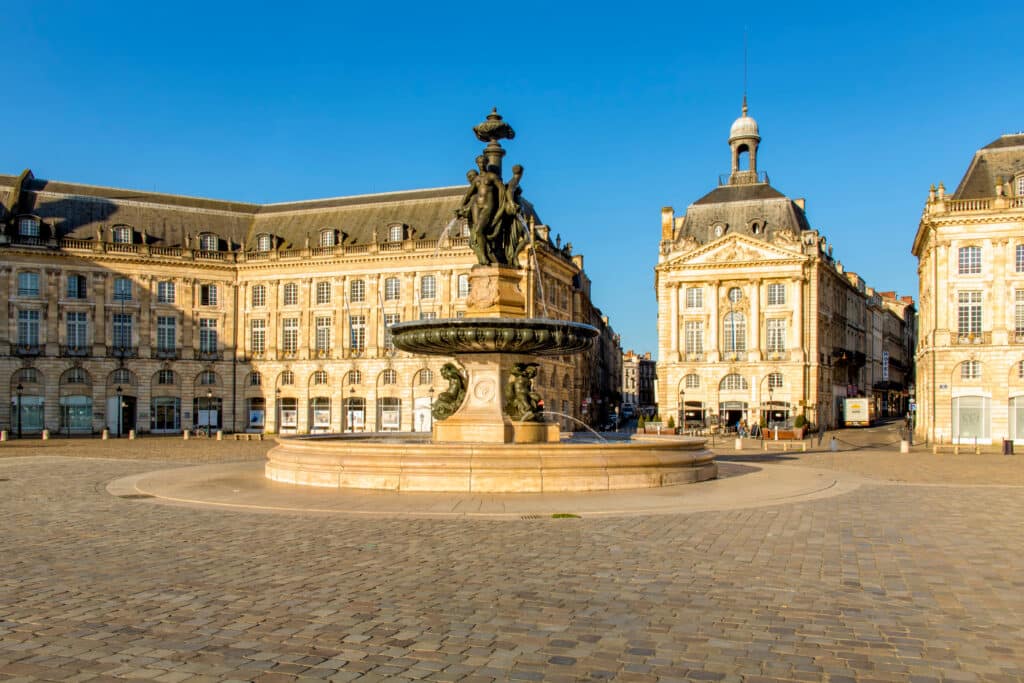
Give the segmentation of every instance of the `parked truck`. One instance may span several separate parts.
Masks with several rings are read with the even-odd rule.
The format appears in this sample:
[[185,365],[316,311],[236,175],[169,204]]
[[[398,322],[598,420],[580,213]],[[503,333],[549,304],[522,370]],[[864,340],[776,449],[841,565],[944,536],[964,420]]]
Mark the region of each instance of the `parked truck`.
[[860,426],[865,427],[869,426],[874,422],[875,416],[874,405],[872,401],[866,397],[844,398],[844,411],[843,415],[844,423],[846,427]]

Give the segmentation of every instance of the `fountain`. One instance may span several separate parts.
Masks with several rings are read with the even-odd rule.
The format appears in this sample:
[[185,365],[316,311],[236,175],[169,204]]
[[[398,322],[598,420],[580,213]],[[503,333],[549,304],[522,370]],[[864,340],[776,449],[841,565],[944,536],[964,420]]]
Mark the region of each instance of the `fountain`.
[[314,486],[412,491],[513,492],[585,491],[655,487],[714,479],[718,469],[702,438],[635,438],[616,443],[562,443],[558,423],[548,421],[532,383],[538,368],[536,356],[573,354],[588,349],[599,332],[591,325],[547,318],[527,318],[518,257],[533,235],[520,214],[522,166],[514,166],[511,180],[504,182],[501,163],[505,153],[499,141],[514,138],[514,131],[495,110],[473,130],[480,141],[488,143],[468,177],[469,187],[455,217],[469,221],[471,246],[479,263],[471,269],[466,318],[401,322],[390,327],[395,347],[412,353],[455,357],[441,369],[448,385],[432,406],[434,421],[431,441],[410,437],[300,437],[284,439],[269,453],[265,476],[275,481]]

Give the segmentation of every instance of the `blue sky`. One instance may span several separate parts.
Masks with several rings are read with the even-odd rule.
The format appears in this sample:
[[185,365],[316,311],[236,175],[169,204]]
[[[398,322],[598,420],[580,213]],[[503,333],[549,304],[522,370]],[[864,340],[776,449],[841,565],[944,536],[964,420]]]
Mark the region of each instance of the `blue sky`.
[[5,141],[1,172],[13,174],[28,166],[42,178],[247,201],[271,202],[459,184],[481,146],[469,130],[495,105],[518,132],[505,160],[526,166],[523,189],[547,224],[584,255],[595,302],[608,316],[628,349],[657,352],[654,282],[662,206],[674,206],[679,215],[729,170],[728,128],[739,112],[743,83],[743,32],[749,32],[749,111],[760,123],[759,166],[781,192],[806,199],[810,223],[827,236],[840,260],[878,289],[917,295],[916,262],[909,251],[930,183],[942,181],[953,190],[976,149],[1005,133],[1024,128],[1022,12],[1011,4],[840,4],[726,3],[691,8],[690,3],[447,3],[227,4],[63,3],[20,3],[5,12],[8,64],[6,105],[0,112]]

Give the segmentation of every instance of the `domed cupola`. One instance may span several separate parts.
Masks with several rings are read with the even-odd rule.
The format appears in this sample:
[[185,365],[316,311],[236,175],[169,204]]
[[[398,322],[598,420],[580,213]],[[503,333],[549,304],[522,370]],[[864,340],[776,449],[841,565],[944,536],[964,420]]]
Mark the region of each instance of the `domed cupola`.
[[[729,143],[732,153],[732,162],[730,180],[730,184],[744,184],[757,182],[757,168],[756,163],[757,151],[760,140],[758,126],[755,119],[747,115],[748,108],[745,95],[742,107],[742,115],[734,121],[730,129]],[[740,166],[744,154],[749,154],[749,167],[745,169]]]

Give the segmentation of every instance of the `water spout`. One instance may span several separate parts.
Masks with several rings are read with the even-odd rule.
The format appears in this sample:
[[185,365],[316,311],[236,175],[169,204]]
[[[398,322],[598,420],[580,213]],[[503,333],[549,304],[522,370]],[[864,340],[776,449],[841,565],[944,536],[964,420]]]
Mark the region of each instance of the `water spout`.
[[449,221],[440,234],[437,243],[433,256],[435,259],[446,240],[449,240],[447,246],[450,247],[450,235],[452,228],[456,226],[459,223],[460,219],[456,216]]
[[548,317],[548,313],[547,306],[539,264],[536,254],[537,250],[532,231],[527,223],[522,212],[519,212],[516,217],[521,226],[528,238],[530,247],[529,250],[529,260],[536,277],[536,282],[540,300],[542,312],[544,317]]
[[576,423],[593,434],[595,436],[603,443],[607,443],[608,440],[595,430],[584,422],[572,416],[560,412],[552,411],[546,409],[543,411],[545,415],[553,415],[566,418]]

